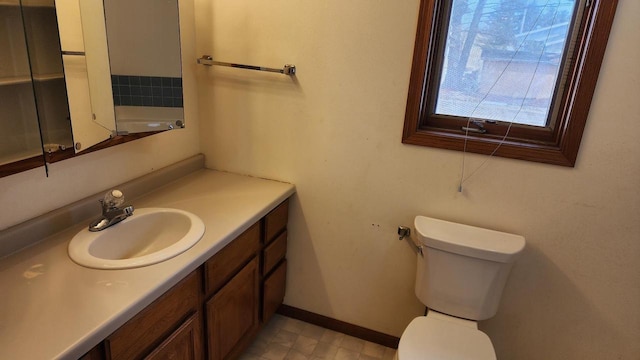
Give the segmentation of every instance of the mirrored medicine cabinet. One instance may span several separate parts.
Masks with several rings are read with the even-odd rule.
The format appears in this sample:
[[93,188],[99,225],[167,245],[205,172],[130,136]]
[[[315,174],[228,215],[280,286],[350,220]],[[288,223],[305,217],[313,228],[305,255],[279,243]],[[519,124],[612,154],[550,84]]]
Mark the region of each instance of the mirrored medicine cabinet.
[[133,140],[161,131],[183,128],[185,124],[183,102],[179,15],[178,0],[68,0],[0,0],[0,120],[3,130],[0,134],[0,177],[41,166],[95,150]]

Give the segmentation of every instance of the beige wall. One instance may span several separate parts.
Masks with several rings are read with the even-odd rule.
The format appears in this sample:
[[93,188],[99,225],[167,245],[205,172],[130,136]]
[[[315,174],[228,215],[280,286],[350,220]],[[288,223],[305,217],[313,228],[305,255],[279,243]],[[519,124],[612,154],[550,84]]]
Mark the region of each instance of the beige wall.
[[[177,0],[139,0],[135,1],[123,0],[111,0],[105,2],[105,12],[107,36],[109,40],[109,55],[112,74],[126,75],[174,77],[181,77],[181,60],[179,51],[180,45]],[[191,62],[193,59],[184,59]]]
[[[182,56],[193,61],[185,61],[183,65],[183,82],[184,88],[186,129],[161,133],[132,142],[49,165],[49,178],[45,177],[45,172],[42,167],[0,179],[0,230],[19,223],[52,210],[176,162],[200,152],[198,129],[198,109],[196,91],[195,37],[193,25],[190,31],[181,32],[182,48]],[[193,22],[193,0],[181,0],[181,15],[185,21]]]
[[[276,67],[293,62],[298,68],[297,78],[225,68],[199,68],[201,143],[209,167],[289,181],[299,189],[291,210],[288,291],[285,303],[397,336],[414,316],[422,314],[422,307],[413,294],[415,259],[407,243],[397,241],[396,226],[412,224],[414,216],[420,214],[522,234],[529,242],[525,253],[512,272],[498,316],[480,325],[493,340],[500,359],[638,359],[640,355],[640,209],[640,143],[636,126],[640,120],[640,53],[636,35],[640,32],[640,1],[621,0],[576,168],[569,168],[494,158],[467,182],[464,195],[457,192],[462,155],[456,152],[400,144],[419,0],[286,1],[196,0],[198,53],[212,54],[215,59]],[[467,155],[468,174],[484,162],[485,156]]]
[[[422,306],[413,295],[415,259],[409,247],[395,236],[397,224],[412,225],[413,216],[421,214],[522,234],[528,240],[527,252],[514,268],[497,317],[480,325],[490,335],[501,359],[637,359],[640,354],[640,196],[637,189],[640,176],[640,147],[635,126],[640,119],[640,53],[636,36],[640,31],[640,1],[621,0],[576,168],[572,169],[505,159],[493,159],[472,177],[461,196],[456,190],[460,173],[461,153],[403,145],[400,141],[415,28],[418,0],[288,1],[196,0],[198,47],[192,54],[210,53],[217,59],[278,67],[287,62],[298,65],[297,79],[234,69],[199,68],[199,98],[185,82],[185,100],[191,107],[186,129],[157,135],[52,165],[49,179],[38,169],[0,179],[0,230],[204,150],[210,167],[295,182],[298,192],[291,209],[288,292],[285,303],[398,336],[411,318],[422,313]],[[468,171],[473,171],[486,157],[467,155]],[[195,105],[200,100],[200,138]],[[196,64],[184,61],[192,77]]]

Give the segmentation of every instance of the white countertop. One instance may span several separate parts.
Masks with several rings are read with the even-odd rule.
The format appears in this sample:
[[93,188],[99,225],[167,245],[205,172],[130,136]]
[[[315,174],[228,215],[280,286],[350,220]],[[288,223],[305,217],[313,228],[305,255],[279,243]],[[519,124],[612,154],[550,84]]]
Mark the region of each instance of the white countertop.
[[192,212],[202,219],[206,227],[204,237],[189,250],[165,262],[142,268],[122,270],[98,270],[85,268],[72,262],[67,255],[67,246],[72,237],[89,224],[80,224],[54,235],[35,245],[0,261],[0,359],[51,359],[55,358],[74,359],[80,357],[236,237],[296,191],[291,184],[208,170],[199,170],[131,202],[136,208],[153,207],[170,207]]

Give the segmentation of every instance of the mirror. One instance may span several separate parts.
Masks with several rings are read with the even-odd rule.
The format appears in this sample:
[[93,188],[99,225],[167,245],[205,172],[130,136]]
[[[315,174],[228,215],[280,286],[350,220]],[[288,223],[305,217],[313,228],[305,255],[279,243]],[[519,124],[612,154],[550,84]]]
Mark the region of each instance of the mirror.
[[[101,45],[106,49],[106,35],[102,39],[94,38],[98,36],[94,28],[105,22],[91,21],[81,21],[80,0],[55,0],[66,87],[69,99],[69,111],[74,142],[73,147],[76,152],[84,150],[111,137],[115,130],[115,122],[113,114],[113,105],[100,107],[91,96],[89,80],[88,63],[84,48],[95,49]],[[90,51],[91,55],[96,56],[96,51]],[[93,73],[99,74],[97,66]],[[95,93],[99,89],[94,89]]]
[[0,138],[0,177],[44,165],[43,147],[70,147],[72,143],[65,87],[57,29],[56,13],[53,0],[0,0],[0,84],[0,123],[4,126]]
[[21,8],[18,0],[0,2],[0,26],[3,30],[0,34],[0,107],[0,122],[3,126],[3,130],[0,134],[0,164],[4,165],[9,163],[23,161],[27,159],[40,156],[42,152],[42,148],[38,126],[37,114],[27,47]]
[[178,5],[176,0],[110,0],[105,2],[105,14],[109,57],[117,133],[122,134],[182,128],[184,124],[181,56]]
[[[184,121],[178,2],[174,0],[140,0],[133,2],[126,0],[110,0],[103,3],[102,0],[57,0],[58,13],[64,58],[65,73],[72,73],[66,77],[69,94],[74,94],[70,99],[71,118],[76,152],[82,151],[104,140],[117,135],[168,130],[184,127]],[[80,94],[82,98],[75,100],[75,94]]]
[[[43,149],[46,154],[46,162],[53,162],[72,157],[74,152],[105,147],[136,139],[154,132],[184,127],[179,15],[178,0],[107,0],[105,6],[101,0],[0,0],[0,120],[3,126],[0,142],[0,177],[44,165]],[[138,135],[120,136],[140,132]]]

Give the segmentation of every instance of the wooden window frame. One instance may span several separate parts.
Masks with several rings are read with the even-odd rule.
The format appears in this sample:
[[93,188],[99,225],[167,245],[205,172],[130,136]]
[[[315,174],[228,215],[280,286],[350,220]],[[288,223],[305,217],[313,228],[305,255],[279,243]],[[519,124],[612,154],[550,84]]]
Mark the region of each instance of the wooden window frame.
[[[443,0],[421,0],[406,111],[402,143],[462,151],[484,154],[491,154],[495,151],[495,156],[573,167],[576,161],[580,144],[617,5],[618,0],[592,0],[583,13],[577,29],[578,33],[572,58],[567,79],[557,99],[559,106],[556,118],[551,120],[553,127],[539,128],[529,131],[532,127],[517,124],[513,124],[505,141],[498,147],[505,133],[508,123],[500,122],[495,124],[485,123],[486,134],[465,133],[459,129],[462,121],[466,127],[467,118],[449,116],[435,115],[429,110],[434,87],[433,80],[437,61],[436,57],[438,41],[444,39],[438,25],[445,13],[443,9]],[[436,118],[437,127],[428,123],[428,119],[433,123]]]

